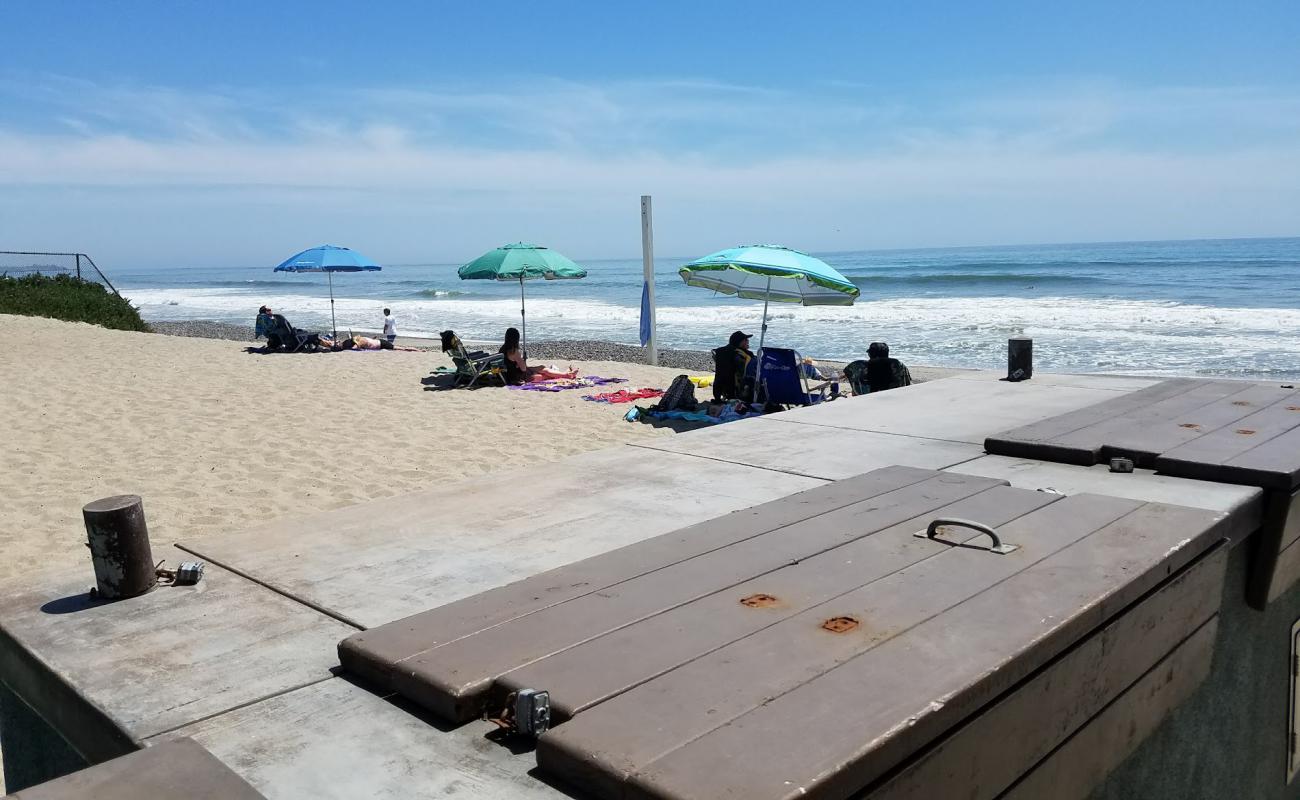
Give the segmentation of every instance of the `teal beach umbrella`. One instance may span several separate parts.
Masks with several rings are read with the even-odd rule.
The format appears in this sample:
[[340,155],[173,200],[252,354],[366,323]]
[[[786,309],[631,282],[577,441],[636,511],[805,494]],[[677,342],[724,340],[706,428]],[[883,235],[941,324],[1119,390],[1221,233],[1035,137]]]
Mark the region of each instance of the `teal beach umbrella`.
[[587,272],[566,256],[542,246],[522,243],[514,243],[495,248],[461,267],[458,271],[459,278],[466,280],[518,281],[521,295],[521,329],[523,344],[526,350],[526,325],[524,283],[528,280],[541,279],[545,280],[578,279],[586,277]]
[[333,338],[337,342],[337,327],[334,308],[334,298],[332,288],[332,273],[340,272],[380,271],[381,267],[372,260],[349,248],[330,245],[322,245],[296,254],[275,267],[273,271],[282,272],[323,272],[327,274],[329,284]]
[[861,292],[857,286],[825,262],[801,252],[777,245],[751,245],[727,249],[693,261],[681,267],[679,273],[687,285],[710,289],[724,294],[765,301],[759,347],[761,352],[767,328],[768,304],[772,302],[795,303],[802,305],[851,305]]

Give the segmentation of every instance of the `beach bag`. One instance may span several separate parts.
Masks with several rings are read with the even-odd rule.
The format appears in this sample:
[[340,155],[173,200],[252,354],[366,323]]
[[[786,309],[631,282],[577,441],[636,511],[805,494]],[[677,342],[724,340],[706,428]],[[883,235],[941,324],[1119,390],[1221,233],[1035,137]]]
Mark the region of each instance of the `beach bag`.
[[659,403],[653,409],[657,411],[695,411],[699,405],[694,394],[695,386],[688,375],[683,374],[676,377],[662,397]]

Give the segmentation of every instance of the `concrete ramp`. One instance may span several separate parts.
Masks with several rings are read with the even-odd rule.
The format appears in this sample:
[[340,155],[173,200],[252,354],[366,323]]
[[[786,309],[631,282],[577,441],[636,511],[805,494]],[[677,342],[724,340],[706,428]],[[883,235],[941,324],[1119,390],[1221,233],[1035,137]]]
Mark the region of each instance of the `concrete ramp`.
[[497,473],[479,480],[459,481],[426,491],[371,502],[303,518],[277,521],[259,528],[180,542],[183,549],[236,571],[359,628],[372,627],[647,538],[824,483],[817,479],[669,453],[622,446],[583,454],[557,462]]

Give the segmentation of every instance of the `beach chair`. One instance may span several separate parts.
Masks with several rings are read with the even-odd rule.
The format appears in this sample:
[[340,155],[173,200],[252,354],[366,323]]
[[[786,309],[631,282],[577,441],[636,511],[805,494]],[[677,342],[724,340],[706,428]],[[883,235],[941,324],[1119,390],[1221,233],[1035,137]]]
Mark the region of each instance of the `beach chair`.
[[844,367],[844,374],[855,396],[908,386],[912,383],[910,372],[903,364],[896,359],[890,357],[865,360],[855,360]]
[[801,356],[795,350],[784,348],[764,348],[758,355],[758,377],[761,402],[789,407],[812,405],[823,401],[829,382],[810,387],[803,375]]
[[748,356],[741,354],[729,346],[723,346],[710,351],[715,367],[712,383],[714,401],[722,401],[732,399],[752,400],[752,396],[757,360]]
[[868,364],[866,360],[859,359],[851,362],[844,367],[845,378],[853,395],[864,395],[870,392],[870,386],[868,380]]
[[453,333],[450,338],[450,348],[447,352],[456,368],[454,386],[473,387],[481,378],[495,378],[505,385],[505,355],[500,353],[492,354],[482,351],[469,351],[457,335]]
[[300,330],[291,325],[283,315],[275,314],[271,316],[271,324],[266,332],[269,349],[283,348],[285,352],[293,353],[305,350],[313,350],[320,345],[319,335]]

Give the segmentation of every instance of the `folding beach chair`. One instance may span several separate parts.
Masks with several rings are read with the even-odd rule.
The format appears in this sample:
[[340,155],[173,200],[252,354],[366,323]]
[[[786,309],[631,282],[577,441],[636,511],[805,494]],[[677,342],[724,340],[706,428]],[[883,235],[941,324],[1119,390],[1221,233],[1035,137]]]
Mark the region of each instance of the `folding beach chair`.
[[454,385],[471,388],[483,377],[495,378],[505,385],[505,355],[500,353],[492,354],[482,351],[469,351],[457,335],[450,333],[450,348],[446,353],[451,357],[456,369]]
[[868,361],[859,359],[851,362],[844,367],[844,375],[853,395],[864,395],[870,392],[870,385],[868,379]]
[[758,380],[761,388],[760,399],[763,403],[787,406],[808,406],[822,401],[829,382],[810,387],[801,369],[802,357],[792,349],[767,347],[760,351],[758,358]]
[[908,386],[912,383],[910,371],[895,358],[876,358],[868,360],[856,360],[845,366],[844,373],[854,395],[860,395]]
[[715,366],[712,385],[714,401],[721,401],[735,399],[751,400],[756,372],[756,359],[741,354],[730,346],[723,346],[709,351]]
[[271,323],[267,332],[268,347],[272,349],[283,348],[285,352],[293,353],[305,350],[314,350],[320,346],[319,335],[298,329],[291,325],[283,315],[275,314],[271,316]]

